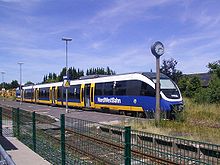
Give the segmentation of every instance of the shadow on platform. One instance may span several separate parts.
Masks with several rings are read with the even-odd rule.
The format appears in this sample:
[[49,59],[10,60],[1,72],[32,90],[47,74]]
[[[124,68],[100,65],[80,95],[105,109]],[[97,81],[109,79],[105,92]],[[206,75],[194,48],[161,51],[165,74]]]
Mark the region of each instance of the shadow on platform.
[[9,150],[17,150],[17,149],[8,139],[3,136],[0,136],[0,143],[2,146],[6,151]]

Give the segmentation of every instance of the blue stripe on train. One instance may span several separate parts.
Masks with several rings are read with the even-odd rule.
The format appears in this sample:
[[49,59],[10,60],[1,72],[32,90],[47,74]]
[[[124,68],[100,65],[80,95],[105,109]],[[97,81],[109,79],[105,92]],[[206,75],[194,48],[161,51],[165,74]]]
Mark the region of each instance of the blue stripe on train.
[[38,98],[39,100],[43,100],[50,101],[49,98]]
[[[68,97],[68,102],[71,102],[80,103],[80,99],[69,99]],[[60,97],[58,100],[57,98],[57,101],[61,101],[66,102],[66,98],[63,98],[63,101]]]
[[[141,107],[145,110],[148,110],[155,111],[156,102],[156,98],[155,97],[145,96],[95,96],[95,104],[115,105],[128,106],[132,106]],[[171,109],[171,105],[178,104],[182,104],[182,102],[170,102],[163,99],[162,98],[160,102],[161,108],[161,110],[166,111],[170,111]]]

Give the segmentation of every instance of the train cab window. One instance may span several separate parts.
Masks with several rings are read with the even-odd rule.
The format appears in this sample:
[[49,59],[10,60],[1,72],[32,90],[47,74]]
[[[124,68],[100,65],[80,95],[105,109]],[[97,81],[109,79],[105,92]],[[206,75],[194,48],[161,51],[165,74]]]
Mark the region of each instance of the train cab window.
[[114,83],[115,95],[122,95],[120,96],[126,95],[127,83],[127,81],[118,81]]
[[19,96],[20,96],[20,90],[16,90],[16,97]]
[[148,84],[147,84],[143,82],[142,81],[141,87],[141,91],[140,95],[143,96],[151,96],[155,97],[156,93],[155,94],[155,89]]
[[95,86],[95,95],[99,96],[103,95],[103,87],[104,83],[96,83]]
[[24,98],[27,99],[32,99],[33,97],[33,90],[31,89],[28,89],[24,90]]
[[108,96],[113,95],[113,82],[108,82],[104,84],[104,95],[110,95]]

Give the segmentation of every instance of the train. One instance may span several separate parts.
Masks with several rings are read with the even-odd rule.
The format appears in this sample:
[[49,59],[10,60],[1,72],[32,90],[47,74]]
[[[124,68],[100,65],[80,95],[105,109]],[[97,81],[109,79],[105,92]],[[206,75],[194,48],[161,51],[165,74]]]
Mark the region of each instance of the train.
[[[155,85],[156,81],[156,73],[152,72],[136,72],[132,73],[113,75],[109,76],[99,75],[84,76],[76,80],[71,80],[68,89],[68,107],[70,107],[93,110],[106,110],[118,112],[121,114],[138,116],[139,117],[145,117],[155,113],[156,97]],[[41,84],[22,87],[21,91],[18,87],[16,90],[16,100],[19,101],[34,103],[45,104],[56,106],[66,106],[66,89],[63,82],[53,83]],[[166,118],[171,118],[173,113],[178,112],[183,110],[183,100],[178,86],[167,76],[163,74],[160,74],[160,109],[166,116]]]

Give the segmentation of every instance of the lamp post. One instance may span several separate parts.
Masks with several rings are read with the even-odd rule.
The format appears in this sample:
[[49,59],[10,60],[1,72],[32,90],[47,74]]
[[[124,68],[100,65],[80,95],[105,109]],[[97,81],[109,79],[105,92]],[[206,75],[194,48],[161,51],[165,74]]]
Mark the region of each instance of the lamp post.
[[[66,59],[66,76],[68,82],[68,55],[67,57],[68,49],[68,42],[73,40],[71,39],[73,38],[68,38],[64,37],[63,36],[62,41],[65,41],[66,47],[66,53],[65,51]],[[68,89],[66,86],[66,113],[68,113]]]
[[22,88],[21,90],[22,82],[22,64],[25,64],[22,62],[18,62],[18,63],[20,66],[20,106],[22,103]]
[[164,48],[163,44],[159,41],[155,42],[151,47],[151,51],[152,53],[156,58],[156,89],[155,87],[156,91],[156,108],[155,119],[158,124],[160,120],[160,111],[161,113],[160,106],[160,55],[161,57],[164,53]]
[[4,76],[5,72],[3,71],[1,71],[2,77],[2,88],[3,100],[4,102],[4,94],[5,90],[4,85]]

